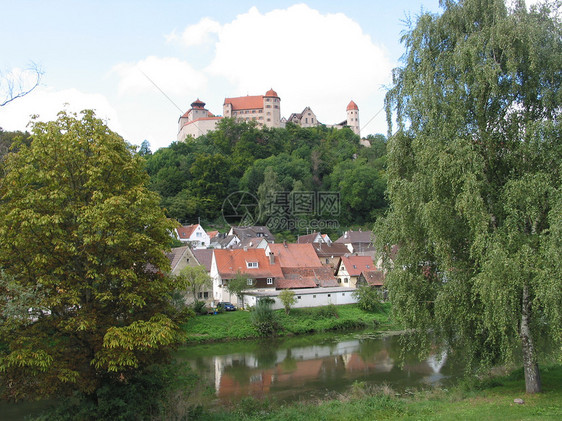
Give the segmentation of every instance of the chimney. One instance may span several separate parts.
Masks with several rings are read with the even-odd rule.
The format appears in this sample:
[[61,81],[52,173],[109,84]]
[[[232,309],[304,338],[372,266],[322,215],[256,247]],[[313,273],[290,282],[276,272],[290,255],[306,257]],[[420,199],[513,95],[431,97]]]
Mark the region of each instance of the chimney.
[[270,265],[273,265],[275,262],[274,254],[275,253],[271,252],[269,254],[269,259]]
[[288,246],[286,240],[284,240],[283,243],[284,247],[287,248]]
[[244,246],[243,249],[246,253],[248,251],[248,247],[246,246]]

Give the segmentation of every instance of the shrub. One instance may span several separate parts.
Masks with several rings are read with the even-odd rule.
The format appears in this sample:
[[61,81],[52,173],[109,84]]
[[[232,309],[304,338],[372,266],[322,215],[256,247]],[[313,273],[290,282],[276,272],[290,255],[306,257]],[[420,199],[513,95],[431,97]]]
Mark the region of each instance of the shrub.
[[353,293],[353,294],[358,301],[357,306],[365,311],[372,312],[377,312],[381,310],[382,306],[381,300],[382,298],[380,291],[368,285],[364,285],[357,288]]
[[328,318],[338,318],[339,316],[337,308],[334,304],[328,304],[330,305],[318,308],[317,312],[317,316],[319,317]]
[[297,298],[295,296],[294,292],[290,290],[284,290],[279,294],[279,298],[283,305],[285,309],[286,314],[289,314],[291,307],[297,302]]
[[270,336],[274,336],[281,328],[281,327],[271,307],[271,304],[263,300],[259,300],[251,314],[251,320],[252,324],[257,331],[259,336],[265,337]]
[[207,308],[204,301],[195,301],[193,305],[193,309],[195,313],[199,315],[203,315],[207,314]]

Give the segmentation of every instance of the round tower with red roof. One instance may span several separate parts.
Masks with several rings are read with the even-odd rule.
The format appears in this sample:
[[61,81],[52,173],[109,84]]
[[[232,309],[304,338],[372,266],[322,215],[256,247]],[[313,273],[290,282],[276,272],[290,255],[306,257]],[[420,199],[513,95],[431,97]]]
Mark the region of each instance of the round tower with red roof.
[[359,115],[359,110],[357,105],[352,99],[346,108],[347,114],[347,125],[352,129],[354,133],[360,136]]
[[263,98],[263,108],[264,118],[263,122],[266,127],[280,127],[281,114],[280,113],[280,99],[276,92],[272,88],[266,92]]

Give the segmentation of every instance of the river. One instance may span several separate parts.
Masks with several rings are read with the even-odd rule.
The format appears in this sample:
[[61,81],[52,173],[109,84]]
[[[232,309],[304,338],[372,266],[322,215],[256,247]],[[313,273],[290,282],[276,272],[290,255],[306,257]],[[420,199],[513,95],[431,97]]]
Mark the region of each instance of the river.
[[[451,355],[436,349],[426,359],[420,359],[413,355],[407,355],[401,364],[400,335],[381,336],[372,332],[356,332],[310,335],[257,341],[251,340],[184,346],[177,352],[177,360],[189,365],[199,378],[198,387],[199,393],[196,400],[204,399],[210,406],[231,404],[245,397],[267,398],[281,402],[302,401],[334,397],[349,390],[355,382],[363,382],[368,386],[378,386],[387,385],[397,393],[432,385],[446,387],[456,381],[462,372]],[[25,415],[37,414],[48,404],[44,401],[38,403],[0,404],[0,420],[22,420]]]
[[436,350],[427,358],[421,360],[414,355],[406,355],[402,365],[400,358],[400,337],[396,335],[381,336],[364,332],[355,332],[344,334],[327,334],[262,341],[243,341],[187,346],[180,350],[178,357],[192,367],[209,389],[213,391],[213,399],[216,404],[230,403],[247,396],[262,398],[266,397],[281,401],[307,400],[329,396],[347,391],[354,382],[363,382],[367,385],[388,385],[398,393],[428,385],[446,386],[455,381],[462,372],[447,353]]

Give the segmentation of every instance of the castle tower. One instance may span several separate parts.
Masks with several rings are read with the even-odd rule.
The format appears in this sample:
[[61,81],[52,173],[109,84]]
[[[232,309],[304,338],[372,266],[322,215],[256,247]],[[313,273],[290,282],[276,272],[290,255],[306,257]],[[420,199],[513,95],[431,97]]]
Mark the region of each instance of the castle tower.
[[263,98],[264,123],[266,127],[280,127],[281,123],[280,104],[280,99],[277,94],[273,89],[269,89]]
[[351,100],[347,107],[347,125],[352,129],[354,133],[360,136],[359,116],[359,112],[357,104]]

